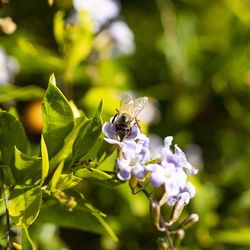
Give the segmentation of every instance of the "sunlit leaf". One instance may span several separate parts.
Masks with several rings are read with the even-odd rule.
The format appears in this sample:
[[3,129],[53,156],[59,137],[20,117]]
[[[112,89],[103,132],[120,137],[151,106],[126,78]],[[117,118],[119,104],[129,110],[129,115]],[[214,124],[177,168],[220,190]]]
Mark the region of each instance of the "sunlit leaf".
[[43,120],[44,120],[43,129],[43,134],[47,147],[48,153],[50,157],[56,154],[60,149],[63,146],[65,137],[69,134],[73,127],[74,118],[72,110],[69,103],[65,97],[62,93],[56,86],[55,79],[53,75],[50,78],[48,88],[45,95],[42,106]]
[[63,169],[64,163],[64,161],[61,161],[59,165],[55,171],[51,180],[50,187],[50,189],[52,192],[56,190],[56,186],[59,180]]
[[82,179],[73,175],[73,173],[69,173],[71,174],[61,174],[59,179],[56,185],[56,189],[60,190],[61,191],[71,188],[79,184]]
[[35,181],[39,179],[41,175],[41,171],[42,159],[39,157],[31,157],[25,154],[20,151],[15,147],[15,163],[13,167],[13,173],[18,184],[23,184],[28,182],[30,184],[34,183]]
[[80,116],[84,116],[82,111],[80,111],[72,100],[70,100],[69,103],[71,107],[74,117],[75,118],[79,118]]
[[42,174],[41,181],[40,185],[42,186],[44,181],[46,178],[49,172],[49,159],[47,149],[43,136],[41,138],[41,147],[42,163]]
[[42,195],[41,188],[39,187],[25,187],[17,186],[10,192],[9,201],[9,212],[12,220],[14,224],[22,228],[23,226],[27,226],[27,227],[32,224],[38,215],[40,208],[42,200]]

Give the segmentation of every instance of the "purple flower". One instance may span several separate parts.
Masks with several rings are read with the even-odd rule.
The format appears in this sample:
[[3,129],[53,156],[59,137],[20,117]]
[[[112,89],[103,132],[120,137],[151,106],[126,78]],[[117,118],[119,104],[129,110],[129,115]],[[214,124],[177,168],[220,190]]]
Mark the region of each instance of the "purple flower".
[[120,9],[120,5],[118,1],[112,0],[90,0],[86,1],[82,0],[73,0],[73,5],[76,11],[80,11],[83,10],[88,11],[94,22],[95,28],[96,31],[100,30],[101,27],[109,21],[119,15]]
[[122,158],[118,158],[116,161],[116,166],[118,170],[118,175],[117,175],[120,180],[127,180],[131,178],[131,175],[139,179],[141,179],[145,177],[146,173],[145,161],[148,157],[142,145],[137,143],[131,140],[127,140],[120,143],[122,154]]
[[159,164],[148,164],[147,166],[147,170],[151,171],[150,180],[152,185],[158,187],[162,185],[164,185],[165,189],[166,194],[167,192],[168,197],[174,196],[179,194],[180,190],[185,187],[187,176],[183,170],[181,169],[176,169],[174,165],[175,164],[170,163],[167,165],[163,166]]
[[164,147],[160,151],[159,164],[147,164],[147,170],[151,172],[150,179],[152,186],[158,187],[164,185],[167,196],[167,201],[169,205],[174,205],[178,200],[182,199],[186,205],[189,201],[195,194],[195,188],[190,182],[186,182],[187,178],[187,174],[196,174],[197,170],[193,168],[187,159],[183,151],[175,144],[175,152],[173,153],[170,148],[172,143],[173,137],[170,136],[165,138],[164,143]]
[[14,76],[19,72],[20,68],[20,67],[16,59],[6,54],[4,49],[0,48],[0,85],[2,85],[10,83],[14,80]]
[[[118,144],[118,146],[121,142],[118,139],[117,134],[116,136],[116,131],[115,124],[108,122],[106,122],[103,124],[102,131],[106,137],[107,138],[104,138],[108,143],[113,144]],[[139,135],[140,131],[137,125],[133,125],[131,128],[131,133],[123,140],[135,140]]]
[[112,144],[117,144],[120,148],[122,156],[116,160],[116,167],[118,171],[117,176],[121,181],[129,180],[132,176],[138,179],[143,179],[146,175],[147,171],[150,172],[150,181],[152,186],[157,187],[163,186],[165,189],[165,193],[167,198],[166,201],[169,205],[173,206],[177,201],[182,200],[184,204],[188,204],[190,199],[194,197],[195,193],[195,189],[191,182],[187,182],[188,175],[197,173],[197,172],[188,161],[183,151],[176,145],[174,153],[171,149],[173,138],[172,136],[165,137],[164,146],[160,149],[159,158],[153,161],[158,162],[153,164],[152,163],[152,157],[149,150],[149,138],[141,133],[137,125],[131,126],[131,133],[122,141],[118,140],[116,131],[115,124],[106,122],[103,126],[102,130],[106,137],[105,140]]
[[134,40],[134,36],[132,32],[126,23],[122,21],[116,21],[112,23],[108,29],[108,32],[113,40],[114,41],[113,48],[114,55],[125,54],[131,54],[134,52],[135,48]]
[[191,198],[193,198],[195,195],[195,188],[191,182],[187,182],[184,187],[184,188],[181,189],[179,194],[175,196],[170,197],[167,202],[170,206],[176,205],[175,204],[176,202],[181,199],[183,200],[185,204],[188,204]]
[[177,157],[178,158],[178,162],[179,166],[184,168],[187,169],[187,173],[190,175],[192,175],[197,174],[198,170],[193,168],[191,164],[188,161],[184,152],[176,145],[175,146],[175,154]]
[[192,166],[188,161],[183,151],[176,145],[175,146],[175,152],[173,153],[170,149],[170,147],[172,143],[173,137],[171,136],[167,137],[166,137],[164,141],[164,146],[161,150],[160,152],[161,156],[161,164],[163,165],[167,165],[170,163],[174,164],[176,168],[182,168],[186,169],[188,175],[193,175],[197,173],[198,171],[192,167]]

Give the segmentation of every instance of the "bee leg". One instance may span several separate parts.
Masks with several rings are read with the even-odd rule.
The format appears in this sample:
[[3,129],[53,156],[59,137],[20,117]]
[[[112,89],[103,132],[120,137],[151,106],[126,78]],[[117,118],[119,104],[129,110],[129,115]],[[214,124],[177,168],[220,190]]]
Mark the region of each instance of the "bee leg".
[[112,119],[112,121],[110,122],[114,123],[116,116],[117,118],[118,113],[119,112],[117,112]]
[[141,126],[140,128],[139,122],[137,118],[135,118],[135,123],[138,127],[141,132]]

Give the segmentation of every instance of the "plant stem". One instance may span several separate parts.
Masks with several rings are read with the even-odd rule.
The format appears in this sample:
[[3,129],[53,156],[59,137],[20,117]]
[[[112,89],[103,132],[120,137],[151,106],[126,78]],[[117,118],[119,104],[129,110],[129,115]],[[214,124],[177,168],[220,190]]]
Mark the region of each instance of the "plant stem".
[[8,201],[8,186],[6,185],[2,186],[4,187],[4,199],[6,211],[6,223],[7,227],[6,238],[7,236],[6,241],[6,249],[9,250],[11,249],[10,243],[11,245],[10,238],[11,234],[10,229],[11,228],[9,212]]
[[[174,250],[174,246],[170,236],[170,234],[169,230],[166,225],[164,219],[162,215],[160,213],[160,221],[161,225],[164,229],[165,233],[168,243],[169,246],[171,250]],[[151,203],[155,201],[153,199],[150,195],[145,189],[141,189],[141,190],[144,194],[149,200]]]
[[162,215],[160,215],[160,219],[161,225],[165,230],[165,232],[168,243],[171,250],[175,250],[174,249],[173,243],[170,237],[170,233],[166,225],[165,226],[165,222],[164,219]]

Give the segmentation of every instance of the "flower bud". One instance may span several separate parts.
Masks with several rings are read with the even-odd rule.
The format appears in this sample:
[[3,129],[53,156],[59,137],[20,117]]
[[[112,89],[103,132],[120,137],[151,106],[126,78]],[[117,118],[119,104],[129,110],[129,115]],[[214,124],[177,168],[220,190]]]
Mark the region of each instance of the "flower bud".
[[185,205],[185,203],[183,199],[181,199],[177,201],[173,208],[172,213],[170,219],[169,225],[171,225],[178,220],[179,217]]
[[198,214],[192,214],[185,219],[184,220],[180,225],[179,227],[183,229],[186,229],[193,225],[194,223],[198,222],[199,218]]
[[156,201],[152,201],[151,205],[150,203],[151,209],[151,215],[155,225],[156,226],[158,230],[162,231],[163,230],[160,226],[160,204]]
[[132,191],[133,190],[136,188],[136,187],[138,183],[138,179],[133,176],[132,176],[130,180],[129,181],[129,185]]
[[169,245],[165,239],[160,237],[157,239],[157,242],[159,249],[163,250],[167,250],[169,246]]
[[174,242],[175,246],[181,245],[180,244],[183,239],[185,235],[185,231],[183,229],[179,229],[176,233],[176,237],[177,236],[175,240],[175,244]]

